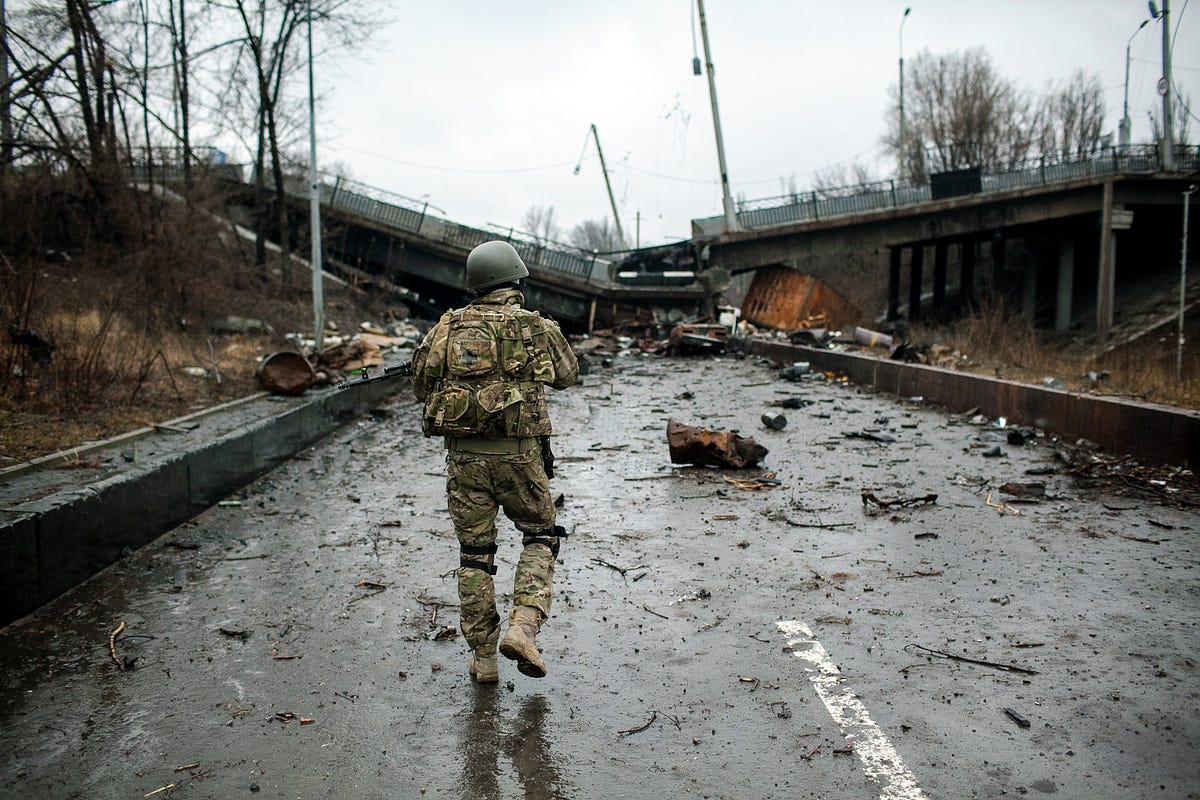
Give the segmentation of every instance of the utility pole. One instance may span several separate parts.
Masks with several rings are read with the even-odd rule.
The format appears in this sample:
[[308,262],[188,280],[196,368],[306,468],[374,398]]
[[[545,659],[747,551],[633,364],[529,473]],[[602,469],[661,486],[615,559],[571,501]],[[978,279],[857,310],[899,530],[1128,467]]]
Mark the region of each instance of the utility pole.
[[314,76],[312,41],[312,1],[308,0],[307,9],[308,66],[310,157],[309,171],[310,197],[310,225],[312,284],[314,319],[314,346],[316,353],[323,350],[323,334],[324,330],[322,269],[323,261],[321,235],[320,192],[317,171]]
[[595,124],[591,124],[590,128],[596,145],[602,170],[611,208],[614,216],[614,220],[618,238],[622,248],[627,246],[614,197],[612,190],[607,168],[598,136],[598,132]]
[[736,216],[730,192],[718,107],[714,73],[707,30],[703,0],[697,1],[708,80],[721,179],[726,232],[736,231],[740,229]]
[[899,124],[898,147],[898,178],[902,180],[905,178],[905,168],[906,126],[904,108],[904,68],[903,45],[903,30],[904,24],[911,11],[911,7],[906,7],[899,28]]
[[1176,166],[1174,153],[1172,99],[1173,85],[1171,55],[1171,40],[1169,20],[1169,0],[1163,0],[1162,11],[1158,15],[1155,3],[1150,0],[1149,5],[1152,15],[1160,17],[1162,25],[1162,67],[1163,73],[1158,85],[1158,90],[1163,99],[1163,127],[1161,141],[1162,152],[1161,157],[1161,166],[1164,171],[1174,171]]

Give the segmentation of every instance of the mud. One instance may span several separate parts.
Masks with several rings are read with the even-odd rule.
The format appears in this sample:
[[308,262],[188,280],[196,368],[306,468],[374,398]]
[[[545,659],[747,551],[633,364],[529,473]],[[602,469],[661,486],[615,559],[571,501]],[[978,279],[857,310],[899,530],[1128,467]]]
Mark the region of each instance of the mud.
[[[982,429],[918,404],[831,382],[784,383],[771,365],[752,360],[628,358],[553,397],[562,523],[572,533],[560,553],[553,616],[538,638],[551,673],[538,681],[502,660],[499,686],[472,685],[454,606],[457,550],[444,504],[444,450],[420,434],[415,404],[404,398],[343,429],[207,512],[0,633],[0,796],[16,798],[247,797],[732,798],[1200,797],[1196,512],[1177,505],[1078,486],[1042,439],[986,459],[972,444]],[[834,718],[816,690],[811,653],[781,621],[807,625],[853,695],[916,783],[902,790],[867,768],[868,739]],[[758,469],[737,471],[671,465],[666,444],[667,419],[753,436],[771,450]],[[1001,483],[1045,480],[1047,499],[999,508]],[[510,590],[520,538],[503,522],[497,588]],[[758,420],[775,402],[794,395],[814,402],[786,411],[786,428],[770,430]],[[938,494],[936,503],[882,509],[862,504],[864,490],[884,500]],[[1000,666],[937,657],[910,644]],[[1045,466],[1057,471],[1033,479],[1024,471]]]

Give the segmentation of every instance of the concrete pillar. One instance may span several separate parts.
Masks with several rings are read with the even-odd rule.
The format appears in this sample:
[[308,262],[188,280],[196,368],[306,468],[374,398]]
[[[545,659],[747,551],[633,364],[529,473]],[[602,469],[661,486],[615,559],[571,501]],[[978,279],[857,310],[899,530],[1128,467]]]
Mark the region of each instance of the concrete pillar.
[[898,246],[889,247],[888,300],[887,319],[894,322],[899,316],[899,303],[902,247]]
[[965,308],[974,308],[974,278],[977,244],[974,240],[967,240],[960,243],[960,301]]
[[1032,320],[1036,317],[1037,294],[1037,281],[1040,257],[1040,248],[1035,247],[1032,253],[1026,252],[1022,267],[1022,298],[1021,315],[1024,319]]
[[945,310],[946,287],[947,281],[947,257],[948,243],[943,240],[935,243],[934,277],[933,290],[933,311],[935,316],[940,316]]
[[921,297],[923,285],[923,266],[924,244],[913,245],[910,268],[909,303],[908,320],[915,321],[921,319]]
[[1006,263],[1007,239],[1002,232],[997,231],[992,243],[992,289],[994,293],[999,292],[1002,281],[1002,275],[1005,269]]
[[1059,332],[1067,331],[1071,323],[1075,248],[1073,238],[1066,238],[1059,245],[1058,276],[1056,290],[1056,301],[1055,330]]
[[1109,181],[1104,184],[1101,218],[1100,246],[1096,308],[1097,335],[1102,339],[1106,338],[1112,326],[1115,297],[1115,256],[1116,240],[1112,229],[1113,207],[1113,183]]

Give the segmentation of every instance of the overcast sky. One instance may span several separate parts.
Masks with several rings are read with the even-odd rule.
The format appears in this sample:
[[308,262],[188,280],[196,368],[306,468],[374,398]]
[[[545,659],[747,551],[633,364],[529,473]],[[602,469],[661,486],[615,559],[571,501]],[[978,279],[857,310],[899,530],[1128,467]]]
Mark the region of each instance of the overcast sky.
[[[530,206],[552,206],[564,233],[581,220],[612,216],[589,124],[597,125],[625,233],[645,245],[688,238],[691,219],[722,214],[720,183],[707,80],[692,74],[692,57],[704,51],[693,0],[440,0],[389,4],[392,19],[361,52],[317,65],[317,92],[323,96],[318,161],[326,171],[343,164],[357,180],[433,204],[452,220],[478,227],[518,227]],[[1099,74],[1107,95],[1107,129],[1115,132],[1122,110],[1126,42],[1149,13],[1144,0],[708,0],[705,4],[732,194],[750,199],[779,195],[790,176],[803,190],[818,170],[859,160],[880,177],[891,177],[896,169],[879,144],[898,71],[902,12],[913,8],[902,30],[905,59],[927,49],[936,54],[983,46],[1001,74],[1034,91],[1081,68]],[[1151,22],[1132,39],[1129,96],[1134,142],[1152,138],[1147,111],[1162,112],[1155,85],[1161,73],[1161,22]],[[1189,9],[1185,0],[1171,0],[1175,82],[1200,116],[1200,7]],[[1200,121],[1193,117],[1189,139],[1200,140]]]

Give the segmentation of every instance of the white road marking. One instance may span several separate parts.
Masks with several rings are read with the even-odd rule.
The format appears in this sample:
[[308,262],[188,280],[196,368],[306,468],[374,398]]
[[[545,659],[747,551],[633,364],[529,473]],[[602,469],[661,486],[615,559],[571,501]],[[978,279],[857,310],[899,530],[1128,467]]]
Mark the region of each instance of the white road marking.
[[929,800],[891,743],[870,716],[864,705],[845,684],[839,669],[808,626],[800,621],[777,621],[778,628],[789,638],[788,643],[795,655],[807,664],[806,670],[815,690],[861,762],[866,775],[881,786],[880,800]]

